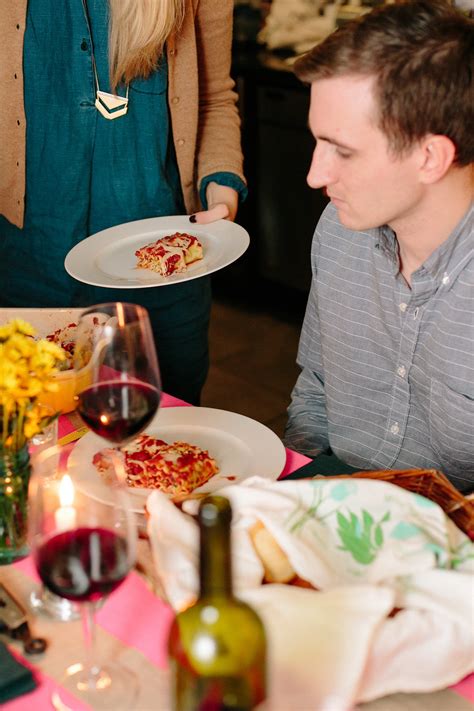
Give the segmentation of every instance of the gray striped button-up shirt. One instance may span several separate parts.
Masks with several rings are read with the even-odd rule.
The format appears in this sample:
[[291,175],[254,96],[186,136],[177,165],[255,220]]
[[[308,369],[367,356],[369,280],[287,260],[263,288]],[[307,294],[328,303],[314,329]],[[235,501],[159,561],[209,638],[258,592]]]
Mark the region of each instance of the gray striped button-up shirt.
[[471,488],[474,481],[474,243],[472,206],[449,237],[412,276],[410,289],[399,271],[398,248],[394,233],[387,227],[358,232],[344,228],[338,220],[335,207],[329,204],[318,223],[312,246],[313,279],[299,346],[298,361],[302,371],[293,390],[285,441],[288,446],[311,456],[330,448],[340,458],[354,467],[369,469],[438,468],[461,490]]

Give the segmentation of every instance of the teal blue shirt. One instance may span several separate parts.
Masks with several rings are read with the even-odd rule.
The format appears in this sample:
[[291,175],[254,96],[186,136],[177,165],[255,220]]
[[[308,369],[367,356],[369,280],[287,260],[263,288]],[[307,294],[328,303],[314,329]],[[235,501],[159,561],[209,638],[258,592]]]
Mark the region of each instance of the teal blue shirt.
[[[161,59],[157,70],[146,80],[136,79],[130,84],[128,114],[110,121],[99,114],[94,105],[96,91],[91,50],[91,40],[81,0],[58,4],[49,0],[29,0],[24,50],[25,107],[27,120],[26,205],[24,229],[19,230],[0,216],[0,243],[2,247],[0,270],[4,303],[21,306],[64,306],[85,303],[84,288],[68,276],[63,267],[65,255],[77,242],[98,231],[120,223],[155,216],[181,214],[185,212],[172,136],[167,99],[168,72],[165,56]],[[106,0],[87,0],[88,10],[100,89],[110,93],[108,61],[108,4]],[[245,188],[237,176],[227,173],[211,175],[203,181],[201,197],[210,179],[244,192]],[[157,301],[159,288],[146,296],[150,303]],[[108,289],[106,296],[111,299],[120,298]],[[125,96],[125,87],[120,87],[116,93]]]

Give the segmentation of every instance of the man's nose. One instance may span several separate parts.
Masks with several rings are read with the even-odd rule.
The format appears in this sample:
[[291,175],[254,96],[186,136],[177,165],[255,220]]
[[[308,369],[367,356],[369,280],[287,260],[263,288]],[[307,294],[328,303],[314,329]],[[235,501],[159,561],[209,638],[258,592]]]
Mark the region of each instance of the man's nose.
[[310,187],[314,189],[323,187],[333,182],[334,178],[332,174],[328,152],[317,146],[314,150],[311,163],[307,177],[307,182]]

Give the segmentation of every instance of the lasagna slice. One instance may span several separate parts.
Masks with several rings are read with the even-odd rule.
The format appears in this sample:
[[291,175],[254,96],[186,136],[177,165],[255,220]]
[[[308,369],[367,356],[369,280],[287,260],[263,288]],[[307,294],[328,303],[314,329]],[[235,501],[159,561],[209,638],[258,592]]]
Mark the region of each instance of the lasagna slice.
[[168,276],[185,271],[188,265],[202,258],[203,254],[202,246],[197,238],[189,234],[176,232],[175,234],[164,237],[142,247],[135,252],[137,259],[137,267],[142,268],[150,269],[164,276]]
[[105,448],[94,455],[93,464],[105,479],[109,481],[115,476],[113,460],[118,456],[122,459],[126,475],[126,482],[129,487],[156,489],[172,496],[186,495],[205,483],[220,470],[218,465],[206,450],[185,442],[177,441],[170,444],[146,434],[142,434],[132,442],[120,449]]

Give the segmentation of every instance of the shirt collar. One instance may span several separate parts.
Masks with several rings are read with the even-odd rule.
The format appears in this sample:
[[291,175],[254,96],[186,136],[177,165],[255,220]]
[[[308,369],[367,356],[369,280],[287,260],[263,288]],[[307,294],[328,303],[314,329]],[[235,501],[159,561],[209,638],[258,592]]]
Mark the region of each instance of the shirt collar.
[[[416,281],[418,277],[424,279],[428,278],[436,288],[442,285],[447,287],[453,283],[466,264],[474,255],[473,230],[474,204],[472,203],[446,240],[435,250],[413,275],[413,281]],[[392,262],[396,263],[397,272],[399,268],[398,244],[395,234],[389,225],[385,225],[374,231],[375,246],[385,252]]]
[[474,207],[472,203],[469,208],[455,227],[448,238],[433,252],[420,268],[425,270],[433,279],[438,285],[442,284],[446,285],[453,282],[468,260],[472,258],[474,250],[473,237],[473,225]]

